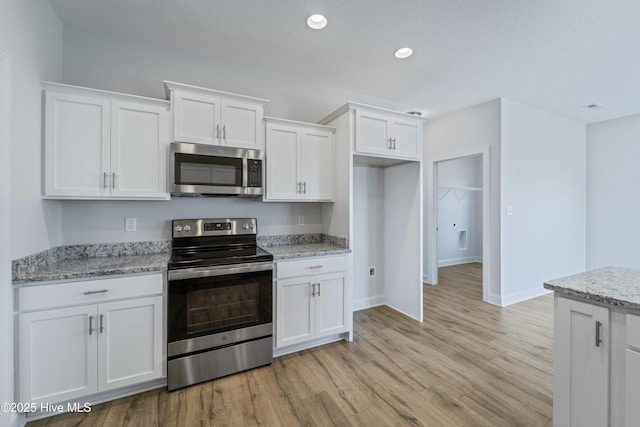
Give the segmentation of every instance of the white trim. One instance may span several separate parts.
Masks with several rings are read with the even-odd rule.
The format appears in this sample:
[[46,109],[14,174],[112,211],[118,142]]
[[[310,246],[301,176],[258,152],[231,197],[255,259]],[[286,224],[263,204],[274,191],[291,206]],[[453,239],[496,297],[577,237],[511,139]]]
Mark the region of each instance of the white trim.
[[372,296],[371,297],[354,300],[353,305],[353,311],[358,311],[383,305],[385,304],[385,298],[384,294],[380,295]]
[[499,297],[499,302],[496,304],[504,307],[527,300],[545,295],[546,295],[552,292],[543,288],[538,289],[533,289],[504,297]]
[[482,263],[483,259],[481,256],[469,256],[465,257],[452,258],[443,260],[438,260],[438,267],[443,267],[463,264],[470,263],[476,263],[474,262]]
[[483,301],[495,304],[494,298],[490,296],[490,286],[492,275],[491,242],[491,201],[492,197],[491,190],[491,179],[490,146],[476,148],[450,153],[439,154],[427,158],[427,170],[426,175],[429,180],[426,187],[427,196],[425,201],[427,205],[427,223],[428,237],[427,242],[429,249],[427,256],[425,277],[430,279],[429,284],[437,284],[438,280],[437,239],[436,229],[437,225],[437,189],[436,164],[443,161],[479,155],[482,157],[483,195],[483,234],[482,238],[483,254]]
[[[13,296],[11,282],[10,229],[11,167],[10,157],[11,115],[11,58],[9,53],[0,48],[0,379],[0,402],[14,402],[14,367]],[[15,413],[0,413],[0,425],[18,425],[18,418]]]

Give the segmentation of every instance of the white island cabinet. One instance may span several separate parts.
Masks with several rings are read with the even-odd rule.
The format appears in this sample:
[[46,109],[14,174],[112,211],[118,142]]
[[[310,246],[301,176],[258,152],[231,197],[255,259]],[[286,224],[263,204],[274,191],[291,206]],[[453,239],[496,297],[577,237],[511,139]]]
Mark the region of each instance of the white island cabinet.
[[19,342],[18,354],[19,396],[21,402],[52,403],[87,397],[96,394],[161,378],[163,374],[164,351],[163,340],[163,274],[151,274],[44,285],[25,286],[17,289]]
[[126,199],[130,200],[169,199],[166,187],[166,166],[169,141],[169,102],[160,100],[54,83],[42,82],[45,99],[44,162],[44,196],[49,198],[72,199]]
[[607,267],[563,278],[545,282],[545,288],[555,291],[554,302],[554,365],[553,422],[555,427],[636,427],[640,418],[640,285],[640,270],[625,268]]
[[264,111],[264,106],[270,101],[263,99],[168,81],[164,81],[165,90],[173,105],[173,141],[196,143],[264,150],[264,135],[262,122]]
[[352,321],[350,273],[350,255],[332,257],[323,257],[276,261],[276,355],[284,354],[343,338],[352,339]]

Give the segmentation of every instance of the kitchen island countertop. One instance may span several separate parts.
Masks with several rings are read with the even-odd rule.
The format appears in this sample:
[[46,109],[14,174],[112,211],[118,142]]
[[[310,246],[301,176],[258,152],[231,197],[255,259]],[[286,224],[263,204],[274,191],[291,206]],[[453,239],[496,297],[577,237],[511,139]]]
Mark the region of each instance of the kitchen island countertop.
[[543,284],[545,288],[556,292],[561,295],[568,295],[611,305],[634,309],[640,309],[640,269],[617,267],[607,267],[548,281]]

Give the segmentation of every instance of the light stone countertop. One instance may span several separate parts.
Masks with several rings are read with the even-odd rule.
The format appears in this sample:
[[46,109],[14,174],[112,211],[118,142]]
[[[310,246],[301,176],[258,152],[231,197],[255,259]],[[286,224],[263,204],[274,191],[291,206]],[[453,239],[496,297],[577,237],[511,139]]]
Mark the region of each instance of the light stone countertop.
[[640,269],[635,269],[619,267],[606,267],[562,278],[551,280],[544,283],[544,288],[563,294],[617,306],[634,309],[640,309]]
[[266,251],[270,253],[274,256],[274,261],[290,259],[312,257],[347,254],[351,252],[351,250],[346,248],[334,245],[330,243],[311,243],[309,244],[298,244],[269,246],[260,246]]
[[40,268],[36,272],[25,273],[20,279],[13,282],[16,287],[35,285],[39,285],[43,282],[87,278],[103,276],[140,273],[145,272],[159,272],[166,271],[170,255],[169,251],[164,253],[135,255],[113,256],[63,260],[53,264]]

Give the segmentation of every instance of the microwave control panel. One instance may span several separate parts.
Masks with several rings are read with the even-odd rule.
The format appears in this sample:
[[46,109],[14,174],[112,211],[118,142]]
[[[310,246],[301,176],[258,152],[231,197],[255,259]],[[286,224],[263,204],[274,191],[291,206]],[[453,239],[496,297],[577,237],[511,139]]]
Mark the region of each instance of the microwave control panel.
[[248,187],[262,187],[262,160],[253,160],[249,159],[248,162],[248,181],[247,183]]

